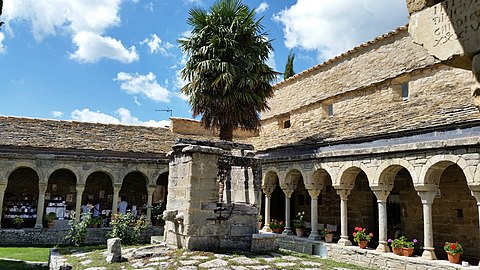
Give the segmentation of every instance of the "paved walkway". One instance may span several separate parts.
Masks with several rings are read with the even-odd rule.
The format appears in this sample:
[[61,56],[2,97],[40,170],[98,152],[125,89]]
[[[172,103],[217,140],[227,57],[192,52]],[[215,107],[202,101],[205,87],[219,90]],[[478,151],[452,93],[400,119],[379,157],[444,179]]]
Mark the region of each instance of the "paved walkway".
[[[90,253],[75,252],[72,256],[80,263],[72,269],[102,270],[113,269],[137,269],[148,270],[167,269],[190,270],[203,269],[224,270],[228,269],[237,270],[289,269],[302,270],[332,269],[337,270],[344,270],[363,269],[356,266],[349,266],[337,263],[314,256],[310,256],[302,254],[293,253],[286,251],[270,252],[260,255],[247,252],[229,253],[224,253],[202,252],[198,251],[192,252],[181,250],[172,250],[163,245],[156,245],[135,249],[131,248],[122,250],[122,255],[128,262],[112,264],[99,267],[91,258],[97,256]],[[106,257],[106,252],[98,252],[101,256]]]

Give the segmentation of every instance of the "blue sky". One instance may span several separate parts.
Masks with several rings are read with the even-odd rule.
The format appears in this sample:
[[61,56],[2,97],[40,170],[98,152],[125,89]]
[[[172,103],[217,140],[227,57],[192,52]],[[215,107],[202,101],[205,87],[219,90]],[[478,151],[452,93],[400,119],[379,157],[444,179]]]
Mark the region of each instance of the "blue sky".
[[[168,125],[169,113],[155,110],[171,108],[175,117],[191,117],[186,97],[179,92],[184,83],[178,75],[187,58],[178,47],[176,40],[188,33],[189,27],[186,23],[188,12],[193,6],[208,8],[214,1],[204,0],[4,0],[3,13],[0,20],[7,22],[0,32],[0,115],[139,125],[162,126]],[[337,55],[361,43],[406,24],[408,15],[404,0],[269,0],[265,1],[245,0],[244,3],[257,10],[257,17],[264,16],[263,23],[273,42],[274,52],[267,63],[278,71],[283,72],[289,49],[296,54],[294,68],[297,73]]]

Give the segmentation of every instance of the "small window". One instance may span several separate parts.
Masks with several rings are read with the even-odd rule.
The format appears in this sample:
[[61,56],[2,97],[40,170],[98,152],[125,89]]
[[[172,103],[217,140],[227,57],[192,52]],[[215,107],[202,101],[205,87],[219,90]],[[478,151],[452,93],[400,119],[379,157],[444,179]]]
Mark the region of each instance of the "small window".
[[333,104],[329,104],[327,108],[327,113],[329,117],[332,117],[334,113],[333,108]]
[[401,93],[402,100],[406,101],[407,100],[409,99],[409,87],[408,82],[404,82],[406,83],[402,83],[401,88],[402,92]]
[[290,128],[291,127],[291,123],[290,120],[285,120],[283,123],[283,128]]

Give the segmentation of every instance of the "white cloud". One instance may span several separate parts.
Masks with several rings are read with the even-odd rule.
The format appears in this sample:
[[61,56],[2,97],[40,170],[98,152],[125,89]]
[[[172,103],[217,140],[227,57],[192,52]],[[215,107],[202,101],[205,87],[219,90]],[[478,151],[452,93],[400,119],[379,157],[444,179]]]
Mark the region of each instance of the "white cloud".
[[[24,21],[30,23],[34,38],[38,41],[49,35],[56,35],[57,32],[70,34],[72,38],[72,42],[78,47],[71,58],[84,62],[94,62],[102,58],[110,58],[126,63],[138,60],[138,56],[132,46],[128,49],[122,45],[121,41],[108,36],[103,35],[109,28],[119,26],[121,21],[118,13],[120,8],[121,0],[103,0],[89,1],[67,0],[17,0],[13,1],[5,1],[3,14],[6,21]],[[96,42],[96,44],[90,44],[89,41]],[[100,51],[92,51],[92,50],[100,49]]]
[[148,2],[150,3],[145,4],[145,9],[148,11],[153,12],[154,10],[154,4],[152,2]]
[[184,3],[191,4],[201,5],[202,3],[202,1],[200,0],[184,0]]
[[135,104],[137,104],[139,106],[143,105],[139,102],[137,97],[135,95],[134,100]]
[[0,32],[0,55],[3,54],[7,53],[6,52],[7,47],[3,44],[3,42],[5,38],[5,36],[3,32]]
[[170,125],[170,121],[168,120],[154,121],[156,120],[141,121],[136,117],[132,116],[130,111],[128,109],[122,108],[117,109],[115,113],[116,117],[97,111],[91,111],[87,108],[81,110],[75,109],[71,114],[72,121],[73,120],[84,122],[102,123],[109,124],[139,125],[140,126],[165,127]]
[[256,8],[256,12],[261,13],[265,11],[269,8],[269,4],[267,2],[263,2]]
[[170,102],[169,97],[170,93],[167,89],[159,85],[156,79],[156,76],[151,72],[145,75],[137,74],[139,73],[132,74],[120,72],[114,80],[121,82],[120,88],[124,90],[130,94],[139,94],[143,95],[152,100],[157,101]]
[[63,116],[63,112],[59,111],[51,111],[52,116],[55,118],[59,118]]
[[408,14],[404,0],[391,0],[387,1],[369,0],[345,0],[329,1],[307,0],[297,0],[297,3],[275,15],[274,20],[283,24],[284,28],[285,45],[289,48],[299,47],[308,50],[313,50],[317,51],[321,60],[330,58],[354,47],[359,44],[407,23],[408,19]]
[[163,44],[161,40],[156,34],[152,34],[150,35],[151,39],[147,38],[143,40],[140,44],[147,44],[150,49],[150,53],[155,54],[159,52],[163,55],[167,56],[168,54],[169,56],[168,50],[172,48],[173,46],[174,45],[168,42],[163,42]]
[[70,59],[75,59],[81,62],[94,63],[99,61],[100,59],[105,58],[117,60],[123,63],[130,63],[139,59],[135,46],[126,49],[120,41],[110,37],[105,37],[88,32],[81,32],[76,34],[73,41],[78,48],[76,52],[70,55]]

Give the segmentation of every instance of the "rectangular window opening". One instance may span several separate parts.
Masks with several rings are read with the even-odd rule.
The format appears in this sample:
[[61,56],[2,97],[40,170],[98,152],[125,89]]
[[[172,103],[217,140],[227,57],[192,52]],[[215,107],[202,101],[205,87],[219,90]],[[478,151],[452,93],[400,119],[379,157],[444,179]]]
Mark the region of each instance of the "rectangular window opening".
[[285,120],[283,123],[283,128],[290,128],[291,127],[291,123],[290,120]]
[[327,113],[329,117],[332,117],[334,115],[333,104],[329,104],[327,108]]
[[402,83],[401,87],[402,93],[401,91],[401,96],[403,101],[407,101],[409,98],[409,87],[408,82],[404,82],[406,83]]

